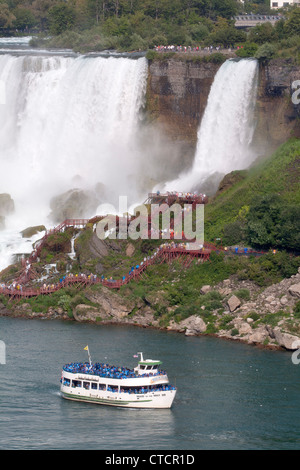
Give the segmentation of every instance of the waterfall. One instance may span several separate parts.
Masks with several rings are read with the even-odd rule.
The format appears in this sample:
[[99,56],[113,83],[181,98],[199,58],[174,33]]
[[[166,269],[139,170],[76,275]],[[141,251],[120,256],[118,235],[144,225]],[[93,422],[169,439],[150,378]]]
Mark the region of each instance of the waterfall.
[[229,59],[222,65],[216,75],[210,91],[206,108],[198,132],[197,146],[193,166],[189,171],[179,176],[176,180],[166,183],[165,189],[169,190],[188,191],[198,188],[210,177],[217,173],[220,177],[234,170],[246,169],[252,162],[257,157],[251,146],[255,128],[254,113],[256,100],[258,77],[258,65],[256,60],[250,59],[237,60]]
[[[79,188],[89,191],[98,186],[105,187],[109,201],[114,203],[112,196],[127,195],[131,203],[142,197],[133,181],[141,175],[141,150],[137,144],[141,118],[141,110],[144,103],[148,70],[146,58],[131,60],[126,58],[50,55],[36,55],[28,53],[22,54],[0,54],[0,83],[5,85],[5,101],[0,107],[0,193],[9,193],[15,202],[15,214],[6,218],[6,231],[0,233],[0,269],[6,266],[10,252],[24,250],[24,244],[19,234],[21,230],[31,225],[45,224],[49,228],[50,199],[70,189]],[[7,239],[13,239],[13,243],[8,244]],[[84,217],[97,215],[93,212]]]

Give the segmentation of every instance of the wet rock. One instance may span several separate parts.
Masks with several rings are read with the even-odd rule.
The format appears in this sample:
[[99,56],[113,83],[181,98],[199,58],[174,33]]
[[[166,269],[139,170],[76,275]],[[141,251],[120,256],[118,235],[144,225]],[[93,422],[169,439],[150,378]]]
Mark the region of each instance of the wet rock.
[[50,206],[51,210],[50,217],[56,224],[70,218],[87,218],[94,215],[98,206],[100,202],[94,191],[87,191],[79,189],[73,189],[68,191],[53,198],[50,202]]
[[39,232],[46,231],[46,227],[44,225],[41,225],[37,226],[29,227],[21,231],[21,234],[23,238],[30,238],[35,235],[39,233]]

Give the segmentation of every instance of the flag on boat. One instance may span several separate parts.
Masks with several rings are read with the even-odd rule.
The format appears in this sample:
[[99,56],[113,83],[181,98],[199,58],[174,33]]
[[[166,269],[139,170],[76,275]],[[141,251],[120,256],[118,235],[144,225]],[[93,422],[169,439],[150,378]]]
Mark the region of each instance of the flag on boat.
[[138,355],[133,355],[134,358],[138,358]]
[[88,350],[88,344],[84,349],[84,350]]

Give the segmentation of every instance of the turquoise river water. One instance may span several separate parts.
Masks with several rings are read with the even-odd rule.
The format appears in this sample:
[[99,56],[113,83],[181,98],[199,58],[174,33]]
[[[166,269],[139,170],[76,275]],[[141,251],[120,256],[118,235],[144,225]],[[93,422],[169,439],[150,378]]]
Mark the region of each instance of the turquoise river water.
[[[15,319],[1,317],[0,322],[0,339],[6,346],[5,364],[0,364],[0,449],[15,450],[103,449],[108,450],[228,450],[300,449],[299,377],[300,367],[292,363],[290,352],[270,351],[234,342],[207,337],[187,337],[178,333],[123,326],[105,326],[56,321]],[[166,410],[136,410],[73,402],[62,399],[59,391],[62,365],[69,362],[88,360],[85,345],[89,345],[92,361],[135,367],[137,359],[132,356],[142,350],[145,358],[161,359],[171,381],[178,389],[172,409]]]

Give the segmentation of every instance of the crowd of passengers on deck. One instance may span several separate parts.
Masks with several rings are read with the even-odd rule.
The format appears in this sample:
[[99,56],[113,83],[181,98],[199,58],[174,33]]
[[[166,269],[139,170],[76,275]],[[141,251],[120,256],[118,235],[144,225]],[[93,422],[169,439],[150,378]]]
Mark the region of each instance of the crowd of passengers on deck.
[[[63,368],[64,371],[74,373],[78,373],[96,375],[101,377],[105,377],[121,379],[126,378],[135,378],[137,377],[136,373],[131,369],[125,367],[121,367],[111,366],[107,364],[101,363],[90,364],[88,363],[69,363],[71,364],[66,364]],[[157,370],[150,373],[146,373],[138,376],[139,377],[148,377],[156,375],[164,375],[167,373],[165,371]]]

